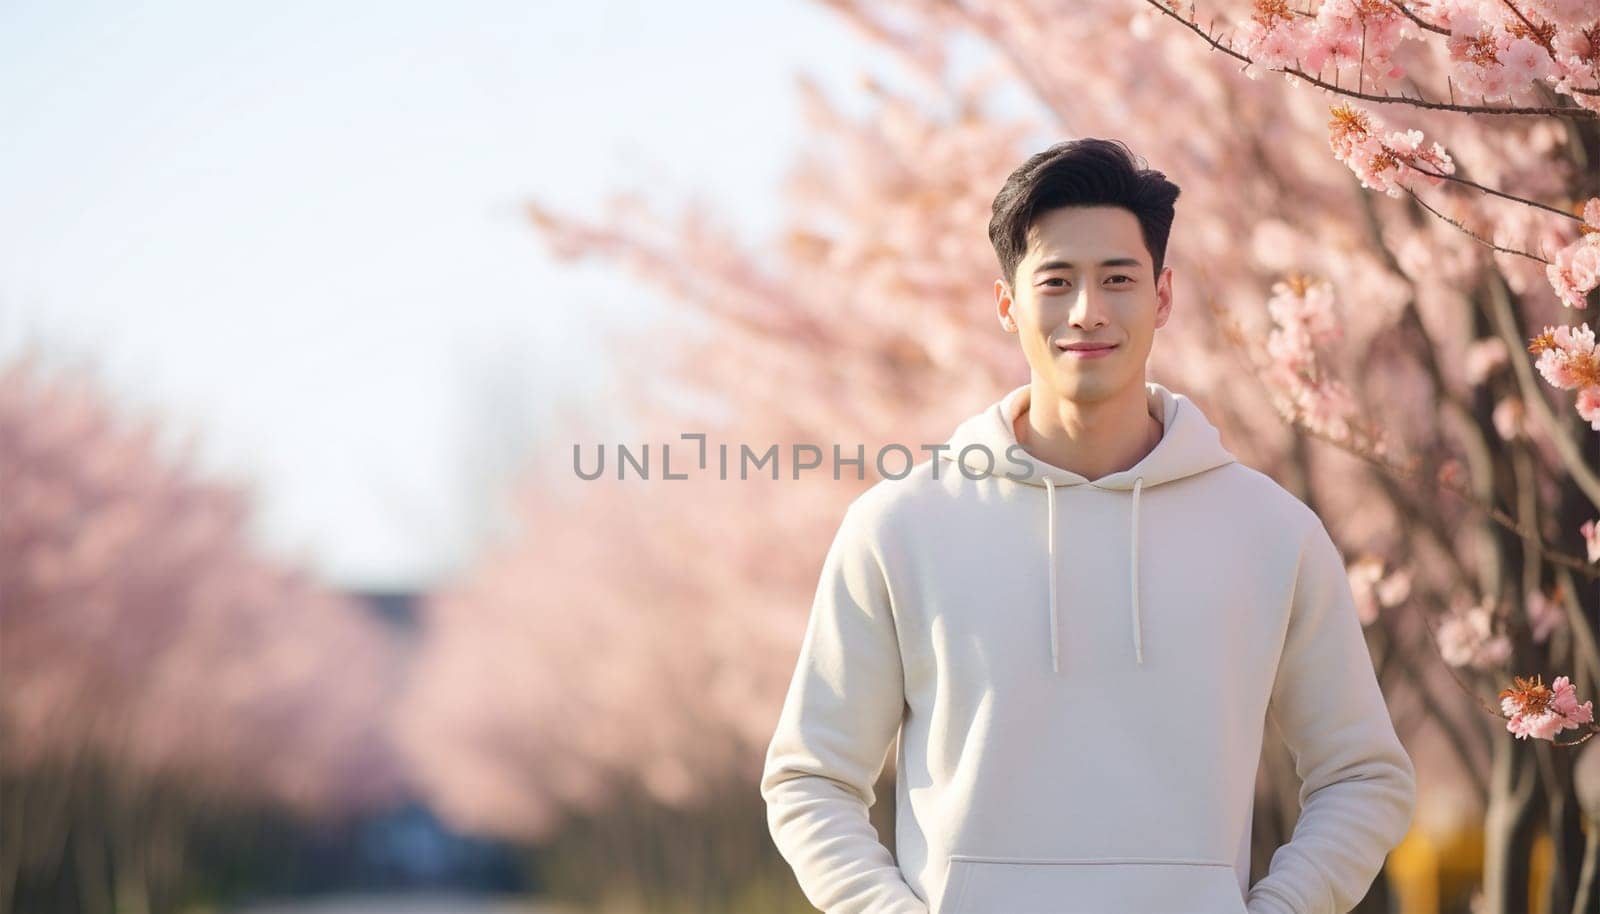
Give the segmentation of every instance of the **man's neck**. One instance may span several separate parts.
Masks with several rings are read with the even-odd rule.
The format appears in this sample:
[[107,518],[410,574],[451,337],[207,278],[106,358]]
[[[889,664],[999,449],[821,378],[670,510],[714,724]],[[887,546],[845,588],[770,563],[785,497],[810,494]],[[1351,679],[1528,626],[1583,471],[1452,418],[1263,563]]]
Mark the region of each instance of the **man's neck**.
[[1109,399],[1085,403],[1059,396],[1035,381],[1030,386],[1028,403],[1013,423],[1017,441],[1030,455],[1042,461],[1092,480],[1133,467],[1160,443],[1164,430],[1161,420],[1151,413],[1143,382]]

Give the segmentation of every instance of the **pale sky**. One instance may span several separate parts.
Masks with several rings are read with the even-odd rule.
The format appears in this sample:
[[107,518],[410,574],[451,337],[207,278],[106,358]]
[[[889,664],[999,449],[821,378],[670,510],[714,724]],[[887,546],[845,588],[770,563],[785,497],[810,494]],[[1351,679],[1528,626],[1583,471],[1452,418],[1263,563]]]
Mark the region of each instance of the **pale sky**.
[[777,225],[779,181],[801,136],[794,73],[813,73],[847,109],[857,70],[881,71],[883,58],[819,5],[793,0],[757,3],[534,2],[225,4],[184,0],[150,3],[6,0],[0,17],[0,358],[28,343],[95,367],[131,410],[159,416],[174,434],[196,433],[205,471],[248,483],[258,496],[260,541],[270,554],[305,563],[339,586],[428,586],[457,569],[482,531],[484,504],[517,450],[536,446],[541,410],[555,397],[603,398],[593,343],[607,321],[660,313],[663,298],[608,264],[555,265],[520,214],[525,199],[587,213],[612,189],[641,187],[667,207],[693,194],[716,201],[725,217],[758,233]]

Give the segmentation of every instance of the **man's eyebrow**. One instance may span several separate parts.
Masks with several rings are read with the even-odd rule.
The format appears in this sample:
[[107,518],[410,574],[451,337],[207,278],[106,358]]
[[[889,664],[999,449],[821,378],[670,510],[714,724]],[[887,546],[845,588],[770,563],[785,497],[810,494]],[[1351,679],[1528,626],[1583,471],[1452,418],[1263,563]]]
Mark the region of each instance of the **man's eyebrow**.
[[[1075,269],[1076,265],[1072,262],[1058,259],[1041,263],[1033,270],[1034,274],[1056,269]],[[1120,257],[1101,261],[1099,265],[1103,267],[1114,266],[1138,267],[1143,265],[1141,261],[1135,258],[1125,257]]]

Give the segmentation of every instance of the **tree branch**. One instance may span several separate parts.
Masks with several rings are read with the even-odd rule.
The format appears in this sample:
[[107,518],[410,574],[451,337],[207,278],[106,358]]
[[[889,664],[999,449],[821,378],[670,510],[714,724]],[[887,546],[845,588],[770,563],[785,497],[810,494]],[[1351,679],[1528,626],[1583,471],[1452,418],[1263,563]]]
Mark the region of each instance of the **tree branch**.
[[[1345,89],[1307,73],[1297,67],[1268,67],[1264,69],[1295,76],[1313,85],[1344,96],[1379,103],[1404,104],[1427,109],[1452,111],[1472,114],[1563,117],[1600,120],[1600,113],[1576,106],[1504,107],[1481,105],[1466,105],[1409,98],[1404,96],[1381,95]],[[1214,48],[1247,64],[1256,63],[1251,58],[1236,51],[1195,24],[1180,17],[1161,0],[1144,0],[1149,4],[1200,36]]]
[[1504,247],[1494,243],[1480,236],[1457,220],[1445,215],[1427,203],[1409,187],[1402,187],[1418,204],[1441,220],[1455,227],[1479,243],[1495,251],[1523,257],[1547,265],[1551,262],[1544,257],[1524,251]]
[[1400,0],[1388,0],[1392,6],[1424,30],[1447,36],[1450,34],[1450,30],[1423,20],[1413,12]]
[[1447,174],[1420,167],[1413,161],[1407,161],[1407,166],[1423,174],[1471,187],[1488,194],[1543,210],[1583,224],[1583,220],[1580,216],[1562,209],[1507,193],[1452,174]]

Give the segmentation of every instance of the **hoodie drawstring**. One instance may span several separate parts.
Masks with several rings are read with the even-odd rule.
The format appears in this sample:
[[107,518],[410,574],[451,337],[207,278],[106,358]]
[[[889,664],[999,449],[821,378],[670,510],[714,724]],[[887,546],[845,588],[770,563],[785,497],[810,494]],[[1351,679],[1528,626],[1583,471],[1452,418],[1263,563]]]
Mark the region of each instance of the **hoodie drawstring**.
[[1048,611],[1050,627],[1050,644],[1052,667],[1052,672],[1059,672],[1058,649],[1055,542],[1055,485],[1047,476],[1044,480],[1047,491],[1047,556],[1049,587],[1049,602]]
[[[1136,478],[1132,492],[1130,524],[1130,559],[1131,577],[1130,582],[1132,634],[1137,664],[1143,664],[1141,614],[1139,598],[1139,545],[1138,524],[1140,497],[1143,481],[1141,476]],[[1054,482],[1047,476],[1044,480],[1047,492],[1047,551],[1049,590],[1049,612],[1052,671],[1059,672],[1058,637],[1057,576],[1055,553],[1055,515],[1056,495]]]
[[1130,560],[1131,578],[1130,582],[1132,627],[1133,638],[1137,663],[1142,665],[1143,660],[1142,649],[1141,613],[1139,595],[1139,542],[1138,527],[1140,496],[1143,480],[1142,476],[1137,478],[1133,489],[1130,520],[1131,556]]

